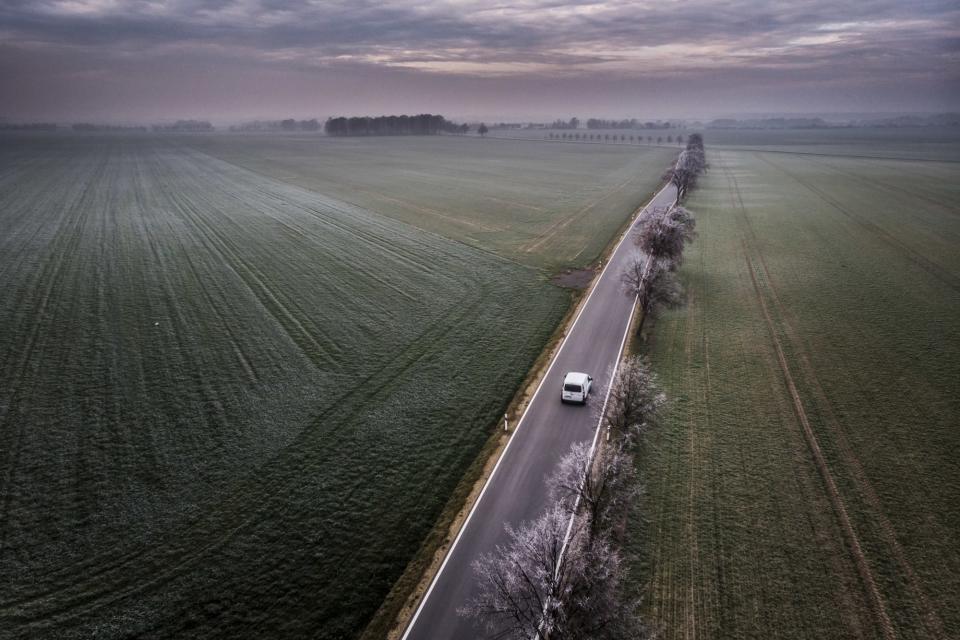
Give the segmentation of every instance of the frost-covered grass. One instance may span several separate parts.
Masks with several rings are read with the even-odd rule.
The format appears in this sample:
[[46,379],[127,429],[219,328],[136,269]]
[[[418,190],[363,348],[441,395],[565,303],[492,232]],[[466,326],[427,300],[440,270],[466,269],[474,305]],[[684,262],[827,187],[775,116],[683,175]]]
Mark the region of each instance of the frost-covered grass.
[[0,637],[344,637],[358,632],[403,570],[568,305],[568,296],[541,271],[321,194],[238,167],[174,142],[147,136],[17,136],[0,146],[0,601]]
[[[697,215],[699,238],[690,248],[681,274],[690,298],[685,308],[665,314],[655,325],[650,354],[671,401],[665,424],[652,433],[641,464],[648,492],[631,531],[641,560],[633,576],[648,589],[647,614],[667,638],[746,637],[758,638],[881,637],[884,614],[898,638],[956,637],[960,631],[960,461],[960,319],[960,164],[878,160],[709,149],[711,169],[687,204]],[[845,510],[854,535],[844,531],[838,504]],[[821,448],[825,465],[818,465],[811,443]],[[867,572],[857,567],[854,536]],[[788,390],[788,376],[799,394],[796,403]],[[873,582],[881,605],[873,604],[869,581]],[[811,428],[807,436],[800,409]]]

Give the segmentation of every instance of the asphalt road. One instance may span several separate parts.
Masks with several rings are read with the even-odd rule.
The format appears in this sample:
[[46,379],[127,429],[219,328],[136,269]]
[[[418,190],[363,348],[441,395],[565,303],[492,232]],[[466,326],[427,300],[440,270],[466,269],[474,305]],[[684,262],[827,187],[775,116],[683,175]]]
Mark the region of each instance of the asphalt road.
[[[618,245],[552,363],[480,496],[404,635],[402,640],[466,640],[485,637],[473,621],[457,615],[457,609],[470,601],[477,590],[471,564],[481,555],[508,541],[504,523],[517,524],[538,517],[547,505],[546,478],[574,442],[592,439],[597,427],[597,413],[604,400],[613,368],[618,359],[633,307],[633,298],[624,294],[620,279],[623,267],[637,250],[629,239]],[[594,377],[594,388],[587,406],[564,405],[560,400],[562,380],[568,370],[586,372]],[[672,186],[666,186],[646,206],[665,206],[673,202],[676,194]]]

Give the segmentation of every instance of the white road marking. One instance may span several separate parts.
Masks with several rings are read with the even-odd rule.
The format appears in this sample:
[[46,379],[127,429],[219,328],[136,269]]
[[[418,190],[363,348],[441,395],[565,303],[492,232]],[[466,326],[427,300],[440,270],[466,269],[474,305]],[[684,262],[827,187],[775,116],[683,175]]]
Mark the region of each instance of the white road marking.
[[[551,370],[562,352],[567,340],[573,331],[610,265],[615,261],[613,259],[641,216],[660,195],[672,186],[667,184],[659,191],[640,209],[614,249],[610,254],[611,258],[603,268],[586,300],[581,307],[573,323],[562,340],[561,344],[522,415],[482,489],[452,544],[448,550],[441,565],[416,610],[401,639],[406,640],[413,629],[434,588],[484,496],[500,465],[526,418]],[[625,333],[615,365],[614,376],[619,363],[626,337]],[[594,448],[599,430],[599,423],[594,435]],[[630,315],[631,319],[637,303],[635,299]],[[610,392],[610,386],[608,382],[607,399]],[[626,330],[628,333],[630,324],[628,321]]]

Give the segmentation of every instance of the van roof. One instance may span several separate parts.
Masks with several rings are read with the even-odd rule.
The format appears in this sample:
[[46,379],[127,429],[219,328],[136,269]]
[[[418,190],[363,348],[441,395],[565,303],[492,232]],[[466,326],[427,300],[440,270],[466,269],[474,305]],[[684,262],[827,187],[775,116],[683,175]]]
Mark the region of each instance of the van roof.
[[585,384],[589,376],[585,373],[577,372],[568,372],[565,377],[564,384],[569,383],[577,384],[581,385]]

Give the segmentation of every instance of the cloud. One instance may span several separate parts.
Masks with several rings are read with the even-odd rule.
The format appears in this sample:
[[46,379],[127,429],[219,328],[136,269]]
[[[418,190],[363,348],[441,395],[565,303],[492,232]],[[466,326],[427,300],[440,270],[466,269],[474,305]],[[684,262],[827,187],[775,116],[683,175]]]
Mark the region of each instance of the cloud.
[[[817,74],[828,83],[844,75],[858,82],[893,83],[920,75],[945,84],[957,82],[960,11],[953,1],[866,0],[854,3],[819,0],[646,1],[569,3],[556,0],[487,1],[483,0],[396,1],[226,0],[0,0],[0,41],[22,52],[44,53],[59,73],[93,73],[176,58],[187,66],[243,63],[251,68],[323,72],[361,68],[460,78],[609,78],[611,82],[678,76],[707,78],[723,73],[749,84],[750,71],[766,82],[774,69],[812,83]],[[88,60],[81,70],[76,70],[77,60]]]

